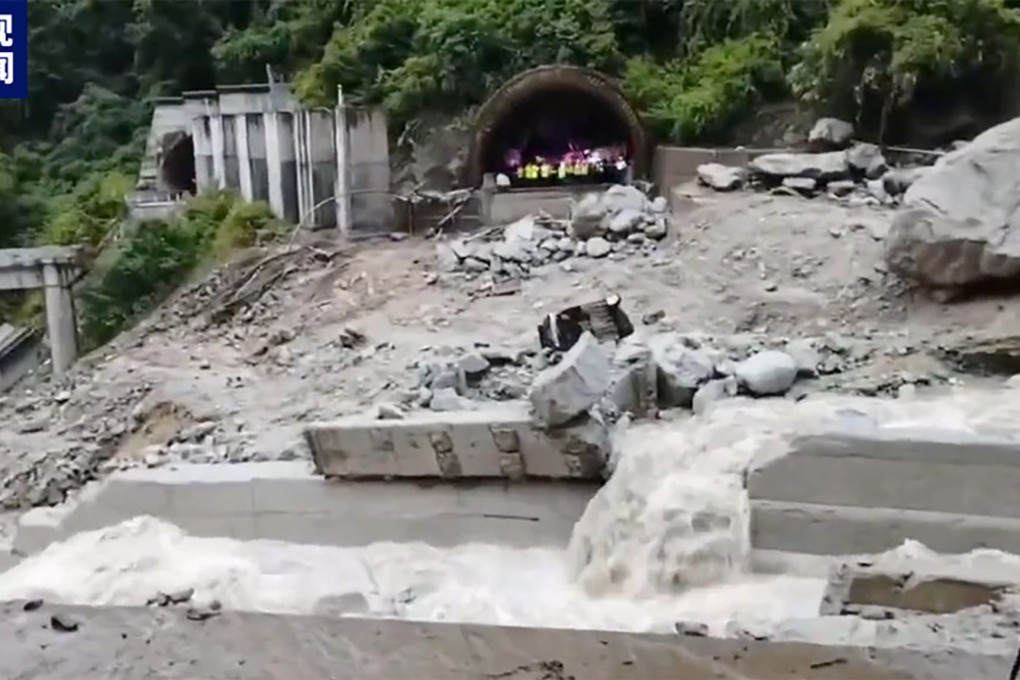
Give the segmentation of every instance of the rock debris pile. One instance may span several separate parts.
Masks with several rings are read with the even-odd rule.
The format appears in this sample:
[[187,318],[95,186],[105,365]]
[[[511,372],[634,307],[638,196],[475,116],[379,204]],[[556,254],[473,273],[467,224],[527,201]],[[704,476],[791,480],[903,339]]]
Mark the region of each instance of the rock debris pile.
[[833,379],[885,356],[903,356],[923,350],[904,339],[882,338],[871,343],[854,341],[833,332],[820,337],[772,338],[754,333],[716,336],[703,333],[644,332],[628,337],[618,343],[600,343],[588,333],[566,353],[530,347],[518,350],[482,346],[463,350],[449,348],[414,365],[414,383],[406,388],[400,404],[380,404],[377,416],[382,419],[403,418],[410,409],[427,408],[436,411],[476,410],[491,402],[532,399],[537,425],[562,426],[597,404],[600,415],[612,418],[628,413],[635,417],[652,417],[659,409],[682,408],[701,413],[718,400],[741,395],[756,397],[803,395],[790,392],[797,381],[824,378],[830,381],[819,389],[850,389],[865,394],[895,394],[905,386],[931,384],[933,375],[879,375],[870,383],[845,385]]
[[605,258],[618,259],[628,256],[648,256],[656,250],[657,243],[667,236],[669,220],[667,203],[664,197],[652,199],[636,187],[617,185],[600,194],[588,194],[574,205],[570,220],[556,220],[545,216],[529,217],[497,230],[498,240],[460,239],[438,245],[438,261],[444,272],[464,272],[470,277],[490,272],[495,279],[516,279],[528,277],[533,269],[557,262],[565,262],[573,258]]
[[932,170],[929,166],[916,164],[917,157],[910,155],[908,164],[895,167],[878,146],[870,143],[852,143],[853,129],[851,124],[835,119],[820,119],[812,130],[808,139],[813,151],[802,153],[770,153],[756,157],[745,167],[736,167],[713,163],[701,165],[696,169],[700,183],[719,191],[730,191],[747,187],[811,197],[822,194],[834,200],[841,200],[853,205],[874,205],[899,206],[908,188]]

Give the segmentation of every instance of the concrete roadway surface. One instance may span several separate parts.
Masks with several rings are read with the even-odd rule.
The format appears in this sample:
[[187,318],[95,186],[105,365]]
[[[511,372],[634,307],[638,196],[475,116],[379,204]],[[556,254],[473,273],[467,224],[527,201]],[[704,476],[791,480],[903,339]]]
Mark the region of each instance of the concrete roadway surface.
[[[0,678],[6,680],[381,680],[693,680],[707,679],[770,680],[909,680],[1007,680],[1013,656],[982,656],[948,651],[931,654],[916,651],[882,650],[749,640],[725,640],[688,636],[640,635],[591,631],[537,629],[382,620],[346,619],[225,612],[203,621],[189,620],[186,608],[112,608],[60,606],[47,603],[27,612],[23,602],[0,603]],[[60,623],[77,630],[60,632]]]

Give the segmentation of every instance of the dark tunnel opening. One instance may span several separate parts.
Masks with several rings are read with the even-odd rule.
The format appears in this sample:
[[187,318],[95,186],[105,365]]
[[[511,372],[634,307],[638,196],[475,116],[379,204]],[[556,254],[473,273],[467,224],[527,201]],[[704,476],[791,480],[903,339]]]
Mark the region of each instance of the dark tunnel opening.
[[182,134],[171,140],[165,140],[163,156],[161,166],[161,179],[171,194],[179,194],[184,193],[195,194],[197,190],[194,145],[191,135]]
[[634,150],[630,126],[621,113],[604,98],[588,90],[567,86],[545,86],[519,98],[502,111],[486,136],[486,142],[481,152],[482,172],[496,174],[501,187],[552,186],[566,184],[613,183],[626,181],[633,162]]

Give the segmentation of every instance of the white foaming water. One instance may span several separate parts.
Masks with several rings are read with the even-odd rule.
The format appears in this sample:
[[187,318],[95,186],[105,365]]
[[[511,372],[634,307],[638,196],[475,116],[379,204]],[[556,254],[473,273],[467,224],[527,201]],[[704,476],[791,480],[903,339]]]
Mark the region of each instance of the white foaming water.
[[[705,417],[638,425],[623,433],[615,473],[588,506],[566,551],[545,549],[517,550],[494,545],[468,545],[442,550],[427,545],[382,543],[354,549],[190,537],[168,523],[144,516],[104,530],[79,534],[30,558],[0,576],[0,600],[31,597],[93,605],[141,605],[156,592],[195,587],[197,600],[218,599],[228,608],[274,612],[391,617],[427,620],[638,631],[669,631],[677,620],[705,622],[713,634],[723,634],[729,621],[752,624],[815,618],[824,583],[822,579],[748,575],[747,503],[741,480],[748,467],[785,454],[789,437],[839,420],[848,425],[865,420],[886,424],[962,430],[1011,430],[1020,415],[1020,401],[995,393],[959,393],[936,401],[910,402],[824,397],[796,403],[780,400],[728,402]],[[898,552],[925,550],[910,543]],[[986,551],[981,559],[1006,559]]]
[[317,613],[513,625],[670,632],[675,620],[702,620],[720,633],[727,621],[749,608],[762,620],[813,617],[821,593],[819,584],[809,579],[769,578],[767,585],[750,578],[733,591],[720,587],[643,599],[616,597],[590,598],[571,582],[561,551],[545,549],[517,550],[488,545],[467,545],[446,551],[421,544],[380,543],[356,550],[261,541],[245,542],[187,536],[175,526],[150,517],[140,517],[107,529],[79,534],[30,558],[0,576],[0,600],[41,597],[51,601],[98,605],[141,605],[156,592],[195,587],[197,600],[219,599],[226,608],[283,613]]

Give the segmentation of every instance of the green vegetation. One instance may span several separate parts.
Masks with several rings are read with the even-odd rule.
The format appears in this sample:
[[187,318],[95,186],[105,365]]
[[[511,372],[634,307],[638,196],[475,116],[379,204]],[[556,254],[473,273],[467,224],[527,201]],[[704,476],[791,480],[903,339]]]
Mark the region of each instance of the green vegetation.
[[911,114],[938,101],[968,99],[980,109],[1004,108],[1020,62],[1020,0],[50,0],[30,3],[29,100],[0,103],[0,247],[46,243],[81,243],[99,249],[117,233],[116,258],[107,258],[82,306],[87,334],[93,343],[104,342],[207,260],[223,257],[273,231],[265,206],[246,206],[227,196],[197,197],[183,218],[126,229],[122,197],[136,177],[151,112],[149,97],[228,83],[265,80],[267,65],[293,79],[299,96],[313,104],[330,104],[341,86],[348,99],[386,107],[396,134],[416,127],[423,120],[461,115],[484,100],[501,82],[520,70],[546,63],[582,64],[620,77],[661,141],[723,142],[732,129],[764,103],[798,97],[828,113],[856,119],[865,135],[894,141]]

